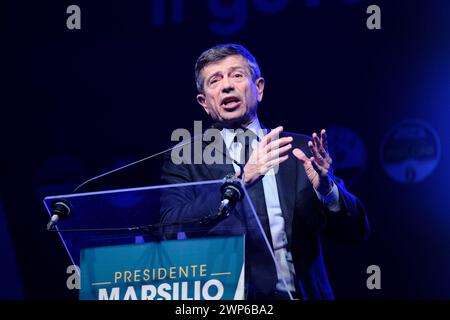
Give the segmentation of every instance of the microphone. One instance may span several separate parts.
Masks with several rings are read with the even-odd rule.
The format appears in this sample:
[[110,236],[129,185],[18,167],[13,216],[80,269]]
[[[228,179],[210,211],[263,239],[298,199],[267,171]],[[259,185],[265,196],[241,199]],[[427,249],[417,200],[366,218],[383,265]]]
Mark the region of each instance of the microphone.
[[[95,176],[83,182],[76,187],[71,193],[75,193],[83,187],[88,184],[94,181],[117,172],[133,166],[164,154],[170,152],[175,149],[184,147],[184,146],[197,141],[199,139],[203,139],[204,133],[200,133],[190,138],[185,141],[179,143],[172,147],[166,149],[133,162],[126,164],[122,166]],[[216,129],[221,130],[220,124],[216,123],[212,125],[207,129]]]
[[244,191],[242,190],[242,186],[239,179],[235,177],[235,174],[229,173],[225,178],[225,180],[221,187],[222,198],[218,212],[217,216],[223,216],[221,215],[229,216],[229,215],[236,205],[238,201],[242,200],[244,195]]
[[59,200],[53,203],[51,212],[52,214],[50,219],[47,225],[47,230],[49,231],[53,229],[58,222],[62,219],[66,218],[70,214],[71,210],[69,203],[65,200]]
[[[93,177],[83,182],[76,187],[71,193],[76,193],[80,189],[86,185],[91,182],[125,169],[146,161],[150,159],[161,155],[165,153],[184,146],[195,141],[200,138],[203,138],[204,133],[202,133],[190,138],[186,141],[180,143],[172,147],[151,155],[120,167],[103,173],[99,175]],[[58,200],[53,204],[51,212],[52,214],[50,219],[47,225],[47,230],[52,231],[57,223],[62,219],[67,217],[71,213],[71,209],[68,201],[64,200]],[[211,128],[215,128],[212,125]]]

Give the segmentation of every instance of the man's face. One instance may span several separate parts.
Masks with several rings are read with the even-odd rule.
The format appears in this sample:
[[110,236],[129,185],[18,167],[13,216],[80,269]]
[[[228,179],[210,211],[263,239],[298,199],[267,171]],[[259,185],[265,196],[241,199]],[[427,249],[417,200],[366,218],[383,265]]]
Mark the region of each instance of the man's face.
[[197,101],[214,120],[219,122],[226,126],[241,126],[250,123],[256,116],[257,104],[262,100],[264,87],[264,78],[259,78],[253,81],[246,58],[239,55],[232,55],[221,60],[207,65],[201,70],[203,81],[204,92],[197,95]]

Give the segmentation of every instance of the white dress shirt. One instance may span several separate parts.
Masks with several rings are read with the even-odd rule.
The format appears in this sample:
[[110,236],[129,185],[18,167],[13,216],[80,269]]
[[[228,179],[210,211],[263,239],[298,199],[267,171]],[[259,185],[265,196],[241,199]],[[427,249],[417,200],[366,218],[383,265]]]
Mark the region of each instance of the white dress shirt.
[[[295,291],[294,281],[295,273],[294,266],[291,253],[288,250],[287,236],[285,230],[285,220],[281,209],[277,185],[274,170],[272,169],[265,174],[262,180],[267,211],[274,253],[277,265],[277,272],[278,280],[275,288],[282,291]],[[240,163],[244,163],[241,158],[241,144],[235,141],[236,131],[228,129],[223,129],[221,133],[230,157]],[[339,193],[337,186],[334,183],[332,189],[327,196],[323,196],[316,191],[317,196],[326,207],[331,211],[335,212],[340,210]],[[257,119],[256,119],[246,127],[257,135],[260,140],[264,137],[265,133]],[[233,166],[236,173],[240,172],[239,166],[233,162]],[[254,151],[258,142],[255,138],[251,144]]]

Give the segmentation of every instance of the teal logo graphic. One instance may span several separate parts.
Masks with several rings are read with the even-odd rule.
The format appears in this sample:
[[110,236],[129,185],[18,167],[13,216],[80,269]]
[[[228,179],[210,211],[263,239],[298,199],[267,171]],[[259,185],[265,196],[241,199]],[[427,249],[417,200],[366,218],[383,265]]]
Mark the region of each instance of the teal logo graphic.
[[80,300],[240,300],[244,299],[244,235],[234,237],[224,237],[167,241],[105,247],[89,248],[81,250],[81,279]]
[[441,148],[438,136],[434,129],[428,124],[420,120],[405,120],[400,123],[391,129],[386,136],[382,145],[381,156],[383,166],[387,174],[394,180],[401,183],[415,183],[423,180],[429,176],[434,170],[440,159]]

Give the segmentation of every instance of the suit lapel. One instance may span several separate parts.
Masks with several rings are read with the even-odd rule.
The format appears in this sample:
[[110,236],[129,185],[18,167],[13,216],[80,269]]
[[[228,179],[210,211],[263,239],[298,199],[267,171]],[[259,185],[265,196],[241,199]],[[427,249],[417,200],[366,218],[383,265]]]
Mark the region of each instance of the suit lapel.
[[276,175],[277,186],[281,209],[285,220],[285,228],[289,244],[291,243],[292,233],[292,224],[295,202],[297,171],[297,165],[295,157],[291,154],[288,160],[287,160],[279,166],[278,171]]
[[227,163],[226,162],[228,158],[228,162],[232,161],[231,160],[221,135],[219,135],[219,138],[211,142],[207,142],[203,141],[203,145],[202,150],[204,152],[207,147],[207,153],[212,155],[215,158],[220,158],[222,161],[222,163],[218,163],[214,162],[211,164],[203,164],[207,169],[212,180],[223,179],[227,174],[235,172],[233,165],[231,163]]
[[[290,155],[289,159],[283,163],[279,166],[278,171],[275,176],[276,177],[277,187],[279,197],[280,205],[285,221],[285,228],[288,240],[288,243],[291,243],[292,235],[292,223],[295,204],[295,200],[297,179],[297,162],[294,156]],[[281,132],[280,138],[288,135]],[[261,124],[261,128],[268,130],[265,126]]]

